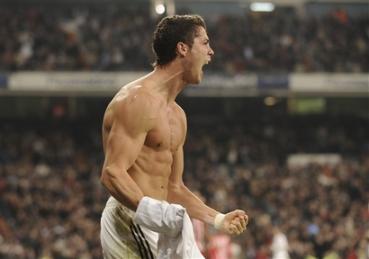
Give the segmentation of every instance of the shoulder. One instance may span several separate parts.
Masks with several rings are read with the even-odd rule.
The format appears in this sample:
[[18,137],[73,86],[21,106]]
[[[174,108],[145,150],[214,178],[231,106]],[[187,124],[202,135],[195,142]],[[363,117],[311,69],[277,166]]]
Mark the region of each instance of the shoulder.
[[174,103],[174,107],[176,111],[176,112],[185,118],[186,118],[186,116],[185,112],[181,106],[176,102]]
[[174,107],[175,110],[178,115],[178,116],[185,125],[187,125],[187,121],[186,114],[182,107],[175,102]]
[[114,105],[115,110],[122,111],[132,111],[142,113],[151,113],[155,111],[160,107],[161,103],[159,99],[149,91],[143,87],[138,85],[133,88],[127,89],[123,89],[113,98]]
[[114,119],[120,123],[128,125],[133,128],[137,127],[142,129],[149,130],[152,126],[153,122],[157,119],[158,115],[158,111],[161,104],[159,100],[152,94],[144,88],[139,85],[128,89],[122,88],[120,92],[119,91],[110,104]]

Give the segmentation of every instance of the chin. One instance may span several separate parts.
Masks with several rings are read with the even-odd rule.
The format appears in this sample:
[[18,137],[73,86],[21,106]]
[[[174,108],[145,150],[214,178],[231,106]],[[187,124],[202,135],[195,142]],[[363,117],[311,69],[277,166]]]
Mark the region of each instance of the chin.
[[198,84],[202,81],[202,77],[200,76],[193,76],[187,80],[188,84]]
[[195,79],[194,79],[192,83],[192,84],[196,84],[197,85],[201,83],[202,79],[203,78],[199,77]]
[[202,83],[201,82],[203,78],[203,71],[201,71],[198,75],[196,79],[196,84]]
[[203,71],[193,71],[193,73],[189,74],[187,78],[189,79],[185,80],[189,83],[187,84],[200,84],[203,78]]

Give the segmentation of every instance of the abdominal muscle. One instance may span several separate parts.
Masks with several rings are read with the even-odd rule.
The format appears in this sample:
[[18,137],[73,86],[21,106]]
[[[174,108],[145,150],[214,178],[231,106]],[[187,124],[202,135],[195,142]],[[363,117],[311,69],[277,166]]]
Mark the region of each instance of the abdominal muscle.
[[171,172],[171,168],[173,160],[172,153],[168,150],[164,150],[158,151],[146,146],[144,146],[141,152],[131,168],[129,168],[128,172],[131,177],[136,183],[139,187],[145,196],[160,200],[166,200],[168,193],[168,185],[169,179]]

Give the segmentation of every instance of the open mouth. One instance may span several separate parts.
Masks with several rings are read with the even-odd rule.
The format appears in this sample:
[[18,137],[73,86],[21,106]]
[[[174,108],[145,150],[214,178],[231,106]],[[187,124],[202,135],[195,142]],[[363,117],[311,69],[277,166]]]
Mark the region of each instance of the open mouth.
[[204,66],[207,64],[203,64],[201,67],[201,72],[203,72],[204,68]]
[[205,61],[204,61],[202,65],[201,66],[201,72],[203,72],[205,66],[209,64],[211,60],[209,59]]

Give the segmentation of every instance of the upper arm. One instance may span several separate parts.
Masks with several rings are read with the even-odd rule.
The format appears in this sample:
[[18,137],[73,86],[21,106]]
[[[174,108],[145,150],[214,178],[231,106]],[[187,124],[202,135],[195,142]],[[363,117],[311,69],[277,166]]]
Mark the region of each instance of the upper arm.
[[110,131],[107,133],[105,143],[105,156],[104,169],[111,168],[116,168],[120,170],[127,170],[132,166],[144,144],[147,133],[151,128],[151,124],[154,119],[152,112],[147,101],[147,97],[141,95],[134,98],[129,97],[125,99],[116,101],[113,111]]

